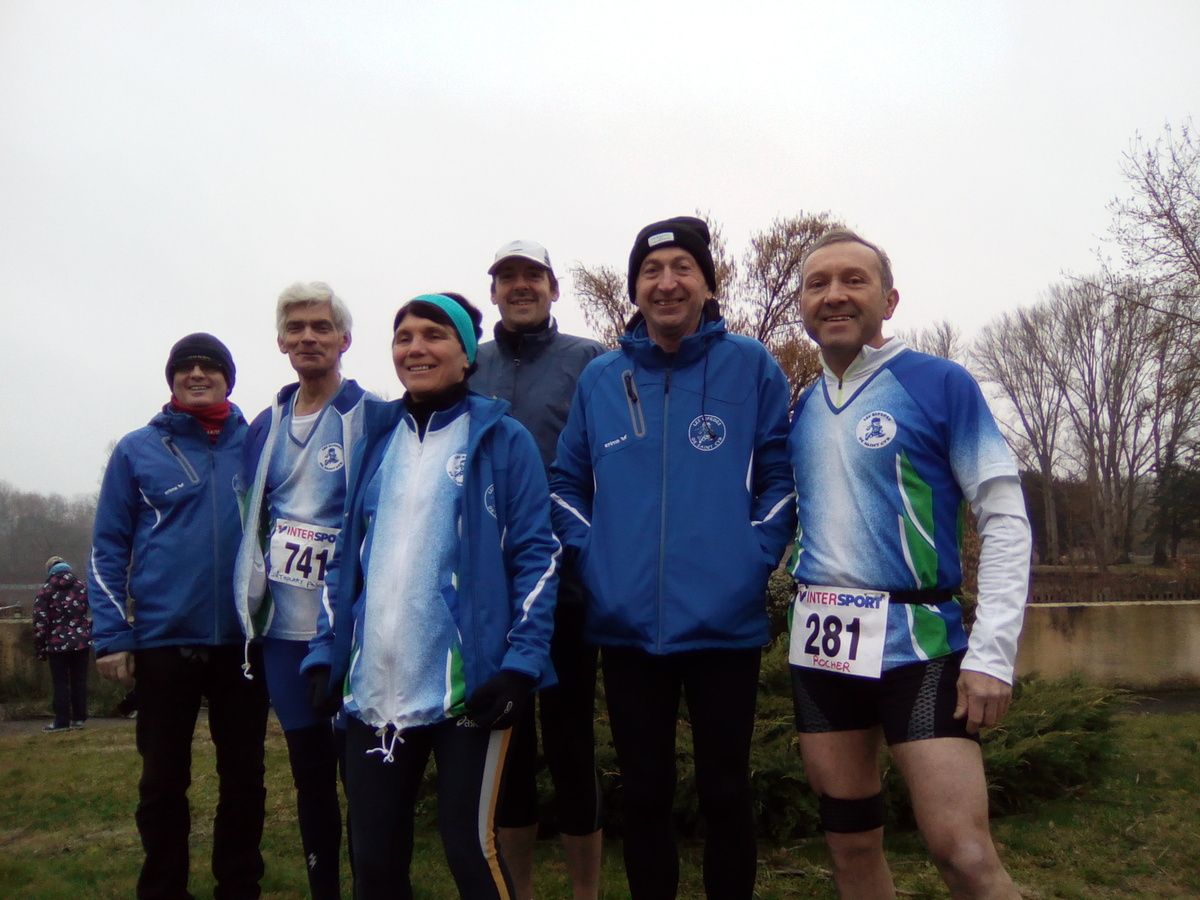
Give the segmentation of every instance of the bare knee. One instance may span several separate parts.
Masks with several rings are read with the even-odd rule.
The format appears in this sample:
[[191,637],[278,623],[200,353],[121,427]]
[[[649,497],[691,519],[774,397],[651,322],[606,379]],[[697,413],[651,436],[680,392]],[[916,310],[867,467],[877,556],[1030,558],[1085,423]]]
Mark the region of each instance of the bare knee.
[[877,859],[883,859],[883,828],[878,828],[868,831],[853,833],[842,833],[826,832],[825,838],[831,854],[835,870],[840,871],[853,871]]
[[937,836],[927,841],[932,859],[949,887],[953,896],[979,897],[1006,896],[1005,887],[1011,888],[1011,883],[1001,863],[987,829],[959,834],[948,834]]

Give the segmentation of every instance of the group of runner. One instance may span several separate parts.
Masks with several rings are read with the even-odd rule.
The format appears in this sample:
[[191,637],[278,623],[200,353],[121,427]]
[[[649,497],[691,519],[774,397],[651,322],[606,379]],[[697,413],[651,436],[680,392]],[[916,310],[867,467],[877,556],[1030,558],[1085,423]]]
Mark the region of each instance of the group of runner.
[[[820,350],[824,373],[790,411],[787,378],[761,343],[725,330],[707,225],[679,216],[643,227],[630,250],[627,286],[635,311],[616,350],[559,331],[551,311],[560,289],[547,249],[527,239],[502,245],[487,272],[500,321],[482,345],[481,312],[456,292],[422,294],[401,305],[393,321],[393,360],[405,397],[385,404],[340,374],[353,329],[349,309],[326,283],[292,284],[277,300],[277,344],[298,375],[249,426],[229,398],[237,372],[227,347],[211,334],[190,334],[171,348],[165,373],[173,397],[158,416],[117,443],[101,488],[89,575],[100,674],[138,687],[137,746],[143,761],[136,818],[145,853],[138,896],[187,897],[191,743],[201,699],[206,698],[220,784],[211,857],[218,898],[260,895],[265,719],[274,706],[287,743],[311,896],[339,897],[342,826],[338,768],[348,802],[347,841],[357,897],[409,897],[416,794],[430,754],[437,760],[438,823],[450,870],[462,897],[531,898],[537,818],[537,733],[555,789],[556,822],[575,898],[598,897],[603,823],[593,735],[596,672],[600,669],[621,779],[623,856],[631,897],[676,897],[679,869],[673,814],[680,698],[685,698],[705,833],[703,880],[709,898],[751,898],[757,865],[750,759],[761,652],[768,639],[766,580],[784,557],[797,584],[789,653],[799,744],[843,897],[895,896],[883,849],[879,751],[885,741],[909,788],[918,826],[953,896],[1017,897],[990,838],[979,733],[1007,711],[1028,576],[1029,530],[1015,465],[975,382],[956,364],[915,352],[881,331],[899,303],[887,254],[855,233],[838,228],[817,240],[803,260],[801,317]],[[982,540],[976,619],[968,637],[961,615],[963,507],[973,510]]]

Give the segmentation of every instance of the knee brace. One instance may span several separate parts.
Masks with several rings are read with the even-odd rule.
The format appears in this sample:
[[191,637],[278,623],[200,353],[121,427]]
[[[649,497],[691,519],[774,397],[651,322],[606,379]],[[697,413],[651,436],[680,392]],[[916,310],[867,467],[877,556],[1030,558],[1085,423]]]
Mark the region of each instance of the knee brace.
[[823,795],[819,796],[819,816],[822,827],[826,832],[841,833],[856,833],[869,831],[884,826],[884,802],[882,792],[869,797],[851,800],[841,799]]

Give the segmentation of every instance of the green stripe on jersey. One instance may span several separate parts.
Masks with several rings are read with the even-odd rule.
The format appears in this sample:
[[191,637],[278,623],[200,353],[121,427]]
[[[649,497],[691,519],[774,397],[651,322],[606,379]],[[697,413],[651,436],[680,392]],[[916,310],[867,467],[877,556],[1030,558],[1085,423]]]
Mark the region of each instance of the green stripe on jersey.
[[910,607],[912,612],[912,635],[917,645],[926,658],[932,659],[947,655],[952,652],[948,642],[946,624],[942,617],[924,606],[914,605]]
[[461,644],[456,640],[448,653],[447,684],[447,691],[445,703],[445,709],[448,716],[455,717],[465,714],[466,710],[466,683],[463,654]]
[[934,538],[933,494],[932,487],[918,475],[908,458],[907,454],[902,451],[897,458],[897,472],[898,488],[904,502],[902,536],[906,557],[912,569],[918,588],[924,589],[937,587],[938,561]]

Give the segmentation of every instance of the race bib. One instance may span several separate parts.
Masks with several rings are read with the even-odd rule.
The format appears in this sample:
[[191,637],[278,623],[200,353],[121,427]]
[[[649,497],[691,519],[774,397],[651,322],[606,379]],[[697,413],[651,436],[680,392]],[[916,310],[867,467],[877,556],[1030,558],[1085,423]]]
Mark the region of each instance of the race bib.
[[270,549],[269,579],[279,583],[311,590],[323,587],[328,566],[333,559],[339,528],[315,525],[283,519],[277,519],[271,536]]
[[873,678],[880,677],[885,642],[889,596],[887,592],[864,589],[798,584],[794,603],[790,637],[789,662],[793,665],[819,670]]

